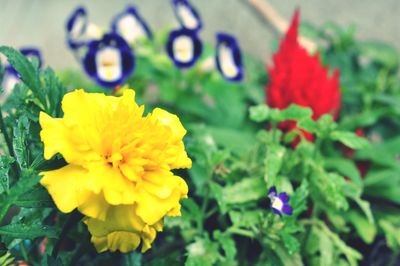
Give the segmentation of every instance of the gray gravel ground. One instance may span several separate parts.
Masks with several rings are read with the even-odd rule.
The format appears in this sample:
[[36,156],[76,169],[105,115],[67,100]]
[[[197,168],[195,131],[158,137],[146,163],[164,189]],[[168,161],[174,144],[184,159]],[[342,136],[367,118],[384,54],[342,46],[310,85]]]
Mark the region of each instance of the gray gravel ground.
[[[100,0],[89,0],[85,1],[73,0],[66,1],[54,0],[0,0],[0,43],[17,47],[32,45],[41,47],[47,64],[57,69],[61,69],[69,67],[79,68],[65,44],[64,24],[67,16],[77,5],[84,4],[88,9],[91,20],[104,27],[108,27],[110,19],[117,13],[124,9],[127,4],[134,4],[138,6],[141,13],[146,19],[153,30],[170,26],[178,27],[170,5],[170,0],[148,0],[144,1],[134,0],[114,0],[110,1]],[[302,19],[320,25],[328,21],[334,21],[342,25],[357,25],[357,37],[361,39],[377,39],[391,43],[400,50],[400,0],[383,0],[379,1],[371,0],[292,0],[282,1],[276,0],[269,1],[284,17],[290,19],[293,10],[297,7],[301,7]],[[270,56],[272,41],[278,36],[276,32],[254,13],[253,9],[247,4],[247,0],[192,0],[203,18],[205,27],[201,34],[202,38],[210,42],[214,42],[215,32],[224,31],[237,35],[243,49],[252,54],[264,58]]]

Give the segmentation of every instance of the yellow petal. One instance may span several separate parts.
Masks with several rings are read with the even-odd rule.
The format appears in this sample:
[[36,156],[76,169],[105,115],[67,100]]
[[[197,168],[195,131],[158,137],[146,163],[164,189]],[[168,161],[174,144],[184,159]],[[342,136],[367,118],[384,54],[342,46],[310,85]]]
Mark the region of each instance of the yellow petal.
[[91,241],[94,245],[98,253],[104,252],[108,250],[108,247],[107,236],[101,237],[96,237],[92,236],[91,239]]
[[84,168],[78,166],[72,165],[69,165],[53,171],[42,172],[43,177],[40,181],[41,184],[46,187],[46,188],[53,199],[58,209],[64,213],[68,213],[78,207],[79,203],[80,194],[82,191],[83,179],[87,172]]
[[173,133],[175,139],[182,139],[186,132],[185,128],[184,128],[179,119],[176,115],[170,113],[160,108],[155,108],[152,113],[151,116],[158,120],[161,124],[168,127]]
[[[145,179],[141,185],[137,188],[139,196],[137,198],[137,214],[142,218],[145,223],[152,225],[154,224],[174,209],[178,208],[180,199],[188,196],[187,195],[188,190],[186,182],[178,176],[163,172],[156,172],[147,174]],[[168,194],[163,192],[165,189],[170,189],[168,196],[164,197]],[[163,181],[162,185],[158,182]]]
[[126,232],[112,232],[114,233],[110,233],[107,237],[107,240],[109,249],[113,252],[117,250],[121,252],[126,253],[135,249],[139,246],[140,242],[140,238],[138,234],[134,233]]
[[57,153],[61,153],[67,162],[72,163],[79,164],[83,164],[84,160],[95,160],[99,158],[99,155],[90,150],[88,146],[78,138],[71,134],[72,130],[68,129],[65,124],[63,119],[59,118],[53,118],[45,113],[41,112],[39,117],[39,121],[42,129],[40,133],[41,139],[44,144],[44,155],[45,159],[49,159]]
[[133,204],[136,198],[135,189],[134,183],[123,176],[118,168],[112,166],[105,163],[96,163],[91,165],[90,164],[89,173],[91,185],[94,189],[97,189],[93,191],[97,192],[96,190],[100,188],[102,189],[106,202],[112,205],[127,204]]

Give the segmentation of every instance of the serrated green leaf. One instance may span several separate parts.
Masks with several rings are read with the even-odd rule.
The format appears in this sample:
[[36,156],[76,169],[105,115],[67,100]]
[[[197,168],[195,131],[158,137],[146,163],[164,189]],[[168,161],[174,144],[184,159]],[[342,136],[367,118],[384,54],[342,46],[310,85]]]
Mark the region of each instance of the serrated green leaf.
[[16,206],[28,208],[39,208],[54,207],[54,204],[46,189],[45,190],[42,186],[38,186],[32,190],[28,193],[22,194],[14,203]]
[[250,119],[256,122],[262,122],[267,121],[269,117],[270,109],[267,105],[263,104],[261,105],[250,107],[249,111],[250,113]]
[[306,178],[302,182],[302,183],[298,189],[294,192],[290,199],[290,202],[293,209],[293,214],[294,216],[298,215],[309,207],[307,205],[307,200],[309,193],[309,184]]
[[267,151],[266,156],[264,162],[265,172],[264,176],[264,180],[267,185],[267,189],[268,188],[272,186],[275,185],[275,181],[278,174],[281,169],[285,152],[286,151],[284,147],[276,145],[272,145],[267,147]]
[[25,140],[27,135],[29,134],[29,122],[27,118],[28,117],[22,116],[24,117],[19,118],[17,122],[17,126],[14,127],[14,132],[13,130],[14,135],[13,142],[13,148],[17,161],[21,168],[27,168],[29,163],[29,149],[27,149]]
[[57,238],[59,232],[53,227],[40,224],[29,224],[31,225],[14,223],[14,224],[5,225],[0,227],[0,235],[3,235],[15,238],[30,239],[34,239],[38,237],[41,237],[46,236],[50,238]]
[[40,90],[40,81],[39,76],[37,71],[29,60],[18,51],[10,47],[4,46],[0,46],[0,53],[2,53],[6,56],[8,61],[20,75],[21,79],[36,95],[42,103],[44,103],[44,99]]
[[257,177],[251,178],[245,178],[241,181],[231,186],[228,186],[223,189],[223,193],[226,204],[236,204],[243,203],[251,201],[254,201],[267,196],[267,189],[265,183],[262,179]]
[[11,165],[14,161],[13,157],[7,155],[4,155],[0,156],[0,194],[4,191],[6,191],[8,194],[9,188],[9,177],[8,173],[11,166]]
[[356,134],[352,132],[340,131],[335,131],[331,132],[330,137],[334,141],[335,140],[340,142],[353,149],[362,149],[368,147],[369,143],[365,138],[357,136]]

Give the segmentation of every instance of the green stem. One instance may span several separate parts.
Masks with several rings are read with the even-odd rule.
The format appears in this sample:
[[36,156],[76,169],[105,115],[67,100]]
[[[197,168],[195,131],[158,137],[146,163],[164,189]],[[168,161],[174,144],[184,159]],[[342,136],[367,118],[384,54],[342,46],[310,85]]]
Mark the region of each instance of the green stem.
[[253,232],[243,229],[234,227],[229,227],[231,228],[227,229],[227,232],[234,234],[235,234],[251,238],[254,238],[255,236]]

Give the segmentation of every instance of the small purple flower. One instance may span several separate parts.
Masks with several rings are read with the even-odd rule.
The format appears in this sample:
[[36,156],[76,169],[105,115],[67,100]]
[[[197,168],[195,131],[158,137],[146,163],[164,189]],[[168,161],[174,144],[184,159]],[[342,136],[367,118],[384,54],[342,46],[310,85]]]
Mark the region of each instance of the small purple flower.
[[91,41],[88,45],[88,50],[82,62],[85,72],[101,86],[112,88],[123,83],[133,72],[135,64],[135,59],[131,49],[127,42],[119,35],[115,33],[109,33],[104,35],[102,39]]
[[196,31],[200,30],[202,27],[202,22],[200,17],[198,13],[194,7],[192,6],[188,0],[172,0],[175,15],[177,18],[182,27],[189,30]]
[[177,67],[181,68],[185,68],[190,67],[195,64],[202,52],[202,44],[195,31],[188,30],[188,29],[184,28],[170,32],[168,40],[166,45],[166,49],[169,56]]
[[229,34],[223,33],[217,33],[216,38],[217,38],[216,53],[216,64],[217,68],[223,77],[228,80],[233,81],[238,81],[242,80],[243,76],[243,67],[241,53],[239,46],[235,38]]
[[270,198],[271,202],[271,207],[275,214],[279,215],[281,218],[283,213],[287,215],[292,215],[292,208],[289,204],[289,197],[286,192],[283,192],[278,195],[275,186],[271,187],[268,193],[268,197]]
[[128,43],[132,45],[140,38],[146,37],[149,39],[153,38],[151,31],[147,24],[137,11],[135,7],[129,5],[124,11],[116,16],[112,21],[112,26],[111,24],[112,31],[117,33],[121,35]]
[[94,24],[89,22],[88,17],[87,11],[84,7],[80,6],[73,11],[71,15],[68,19],[66,24],[67,36],[67,42],[69,47],[74,50],[83,47],[91,41],[95,39],[101,38],[102,34],[102,30],[98,26]]

